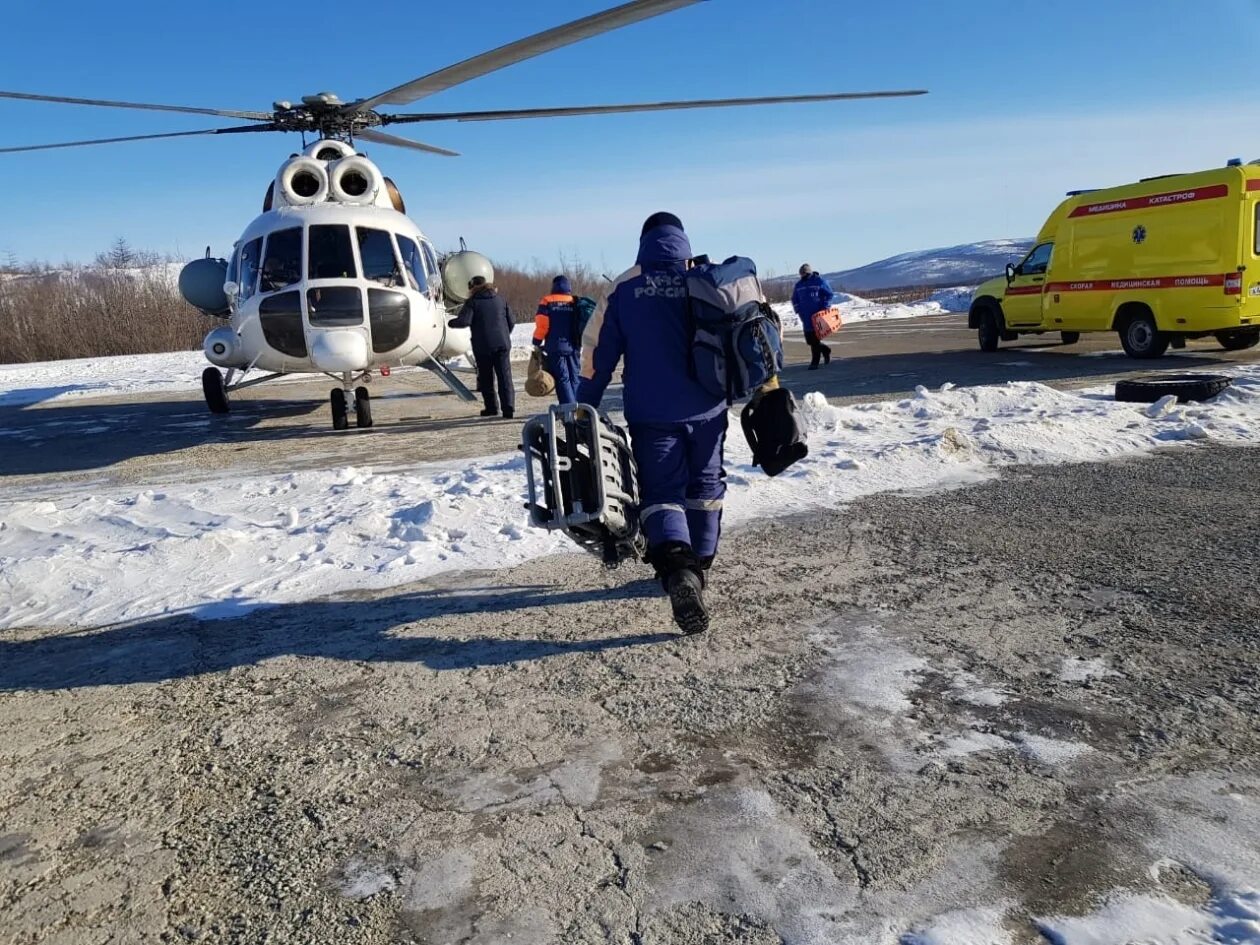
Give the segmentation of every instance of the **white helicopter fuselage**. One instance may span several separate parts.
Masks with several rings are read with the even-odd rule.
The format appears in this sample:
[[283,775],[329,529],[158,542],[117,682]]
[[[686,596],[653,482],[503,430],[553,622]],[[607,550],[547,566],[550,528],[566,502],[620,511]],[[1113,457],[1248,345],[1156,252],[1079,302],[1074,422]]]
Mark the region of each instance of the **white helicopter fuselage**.
[[257,217],[240,237],[228,266],[230,313],[227,324],[211,331],[205,342],[206,357],[218,367],[261,370],[277,373],[313,372],[338,374],[448,360],[471,351],[470,331],[447,328],[448,315],[442,300],[442,275],[432,245],[408,217],[391,208],[326,204],[276,208]]
[[195,262],[188,269],[206,266],[210,283],[221,272],[222,294],[212,284],[207,290],[211,301],[202,308],[227,321],[207,334],[203,350],[211,364],[237,372],[326,373],[346,379],[382,368],[426,364],[432,367],[471,351],[470,330],[447,328],[449,292],[444,292],[442,266],[431,242],[404,212],[400,194],[376,166],[345,142],[324,139],[285,160],[268,191],[262,214],[252,221],[235,245],[225,268],[215,270],[213,261]]

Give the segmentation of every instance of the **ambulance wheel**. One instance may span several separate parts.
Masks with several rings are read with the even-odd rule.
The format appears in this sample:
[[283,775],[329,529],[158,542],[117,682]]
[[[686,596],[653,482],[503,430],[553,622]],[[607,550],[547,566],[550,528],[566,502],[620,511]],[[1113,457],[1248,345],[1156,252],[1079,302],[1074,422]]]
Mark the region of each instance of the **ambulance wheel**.
[[979,348],[985,352],[993,352],[998,350],[1002,332],[998,317],[992,308],[986,308],[980,313],[978,333]]
[[1242,330],[1215,332],[1216,339],[1225,350],[1230,351],[1244,350],[1260,344],[1260,329],[1244,329]]
[[1168,334],[1158,330],[1153,315],[1147,310],[1130,317],[1120,330],[1120,340],[1127,355],[1136,359],[1151,359],[1161,357],[1169,347],[1171,340]]
[[356,426],[360,428],[369,428],[373,426],[370,397],[369,390],[365,387],[361,386],[355,389],[355,410]]
[[330,395],[330,399],[333,428],[337,430],[344,430],[348,428],[348,411],[345,393],[341,388],[332,388]]
[[1077,343],[1080,339],[1080,332],[1072,331],[1064,331],[1060,333],[1061,335],[1061,340],[1064,345],[1072,345]]
[[205,400],[211,413],[216,414],[226,414],[230,412],[230,407],[222,373],[216,367],[208,367],[203,371],[202,383]]
[[1166,396],[1173,395],[1181,402],[1204,402],[1214,397],[1231,385],[1231,378],[1225,375],[1202,373],[1168,373],[1141,376],[1116,382],[1115,401],[1138,403],[1154,403]]

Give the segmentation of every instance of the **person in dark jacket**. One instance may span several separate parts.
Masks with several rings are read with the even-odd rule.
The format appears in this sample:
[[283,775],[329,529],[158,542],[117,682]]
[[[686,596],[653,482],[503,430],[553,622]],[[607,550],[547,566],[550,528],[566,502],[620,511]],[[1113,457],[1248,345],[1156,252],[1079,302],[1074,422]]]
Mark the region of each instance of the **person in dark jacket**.
[[835,292],[822,276],[814,271],[809,264],[803,264],[799,270],[800,279],[794,288],[792,296],[792,303],[795,313],[801,318],[806,342],[811,350],[810,370],[818,370],[820,357],[825,364],[830,364],[831,348],[820,341],[813,329],[813,315],[830,308],[835,297]]
[[551,292],[540,300],[535,319],[534,346],[541,346],[546,356],[547,370],[554,377],[556,396],[560,404],[576,403],[576,390],[580,377],[580,353],[581,341],[578,325],[578,311],[569,279],[562,274],[552,280]]
[[476,276],[468,283],[472,294],[465,303],[457,317],[447,322],[450,328],[471,327],[473,353],[477,368],[478,384],[485,406],[480,415],[484,417],[498,416],[502,402],[502,415],[510,420],[514,415],[514,391],[510,358],[513,321],[507,302],[498,294],[496,287],[481,276]]
[[679,218],[669,213],[656,213],[643,224],[636,266],[622,275],[613,286],[603,313],[596,313],[586,328],[578,401],[597,408],[619,362],[624,360],[623,385],[624,410],[639,474],[642,502],[640,518],[648,546],[648,557],[669,596],[675,621],[685,633],[706,631],[710,618],[702,595],[707,575],[718,549],[725,484],[724,443],[728,420],[726,399],[708,392],[691,374],[691,346],[684,275],[693,251]]

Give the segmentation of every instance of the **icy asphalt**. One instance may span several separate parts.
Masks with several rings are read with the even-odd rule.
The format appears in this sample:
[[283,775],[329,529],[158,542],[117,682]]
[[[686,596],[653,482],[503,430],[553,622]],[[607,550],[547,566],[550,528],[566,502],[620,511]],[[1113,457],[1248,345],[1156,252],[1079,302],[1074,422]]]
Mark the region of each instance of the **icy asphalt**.
[[1138,460],[1014,470],[984,485],[924,496],[881,494],[836,511],[743,528],[730,538],[712,589],[714,632],[679,640],[643,570],[611,572],[572,554],[351,599],[294,604],[209,623],[178,617],[84,633],[13,630],[0,646],[0,941],[13,944],[139,942],[695,943],[916,945],[1260,941],[1254,888],[1260,881],[1260,782],[1256,694],[1260,593],[1255,491],[1260,451],[1191,445]]

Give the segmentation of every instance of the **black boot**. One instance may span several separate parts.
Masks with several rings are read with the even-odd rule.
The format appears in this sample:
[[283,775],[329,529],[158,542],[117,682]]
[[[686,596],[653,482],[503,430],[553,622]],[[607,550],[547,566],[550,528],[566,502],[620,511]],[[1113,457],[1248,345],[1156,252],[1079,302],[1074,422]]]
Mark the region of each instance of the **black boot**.
[[498,407],[494,408],[487,407],[481,411],[479,415],[482,417],[495,417],[499,415]]
[[819,367],[820,358],[822,354],[822,347],[817,341],[811,341],[809,346],[811,351],[811,359],[808,370],[817,370]]
[[825,345],[821,345],[823,360],[824,365],[829,365],[831,360],[831,348]]
[[683,632],[690,635],[706,631],[709,626],[709,615],[703,599],[704,577],[701,563],[691,548],[679,542],[671,542],[649,551],[649,561],[655,568],[664,589],[669,597],[675,622]]
[[703,599],[703,581],[698,573],[690,569],[684,569],[673,573],[667,580],[667,588],[675,622],[685,635],[693,635],[707,631],[709,627],[709,615]]

